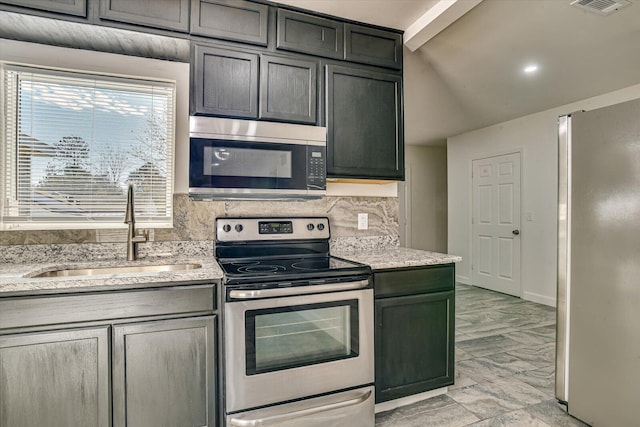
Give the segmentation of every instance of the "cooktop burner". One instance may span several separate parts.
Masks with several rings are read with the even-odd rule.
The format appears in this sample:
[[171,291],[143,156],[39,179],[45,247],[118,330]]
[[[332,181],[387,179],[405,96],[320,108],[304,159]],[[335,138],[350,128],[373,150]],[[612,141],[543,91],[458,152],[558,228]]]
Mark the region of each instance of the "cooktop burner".
[[371,276],[371,270],[369,266],[335,257],[330,255],[329,246],[330,235],[328,218],[322,217],[253,218],[229,217],[216,219],[216,238],[215,255],[224,273],[224,285],[256,283],[260,286],[276,285],[281,286],[288,286],[321,281],[330,282],[353,276]]
[[261,276],[266,274],[270,275],[293,274],[302,274],[312,272],[330,273],[335,270],[340,270],[361,267],[361,264],[356,263],[331,256],[324,257],[298,258],[268,259],[260,259],[244,260],[240,261],[234,260],[221,261],[220,265],[227,276]]

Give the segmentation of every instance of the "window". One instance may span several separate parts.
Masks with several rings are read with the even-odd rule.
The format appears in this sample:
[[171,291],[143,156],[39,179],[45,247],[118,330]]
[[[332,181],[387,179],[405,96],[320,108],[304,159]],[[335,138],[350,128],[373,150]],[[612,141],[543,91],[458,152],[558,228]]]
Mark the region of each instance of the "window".
[[172,202],[175,83],[29,67],[4,63],[2,67],[3,99],[2,174],[0,224],[1,229],[87,228],[119,227],[123,225],[127,185],[134,184],[137,222],[145,226],[168,227],[172,225]]

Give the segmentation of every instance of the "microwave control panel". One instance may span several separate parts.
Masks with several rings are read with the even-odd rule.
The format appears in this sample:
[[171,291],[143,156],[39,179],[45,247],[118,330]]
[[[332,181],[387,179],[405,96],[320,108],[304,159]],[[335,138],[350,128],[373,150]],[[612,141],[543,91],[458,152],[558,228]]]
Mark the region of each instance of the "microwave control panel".
[[308,172],[307,177],[307,184],[309,188],[318,189],[326,189],[326,147],[309,146],[307,150],[307,168]]

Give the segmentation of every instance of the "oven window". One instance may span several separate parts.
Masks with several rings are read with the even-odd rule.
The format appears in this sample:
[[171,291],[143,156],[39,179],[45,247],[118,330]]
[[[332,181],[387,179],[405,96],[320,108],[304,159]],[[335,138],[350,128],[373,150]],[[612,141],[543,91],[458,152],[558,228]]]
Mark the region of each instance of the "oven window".
[[293,306],[281,308],[247,311],[245,317],[246,358],[247,375],[251,375],[349,358],[358,356],[358,299],[337,302]]

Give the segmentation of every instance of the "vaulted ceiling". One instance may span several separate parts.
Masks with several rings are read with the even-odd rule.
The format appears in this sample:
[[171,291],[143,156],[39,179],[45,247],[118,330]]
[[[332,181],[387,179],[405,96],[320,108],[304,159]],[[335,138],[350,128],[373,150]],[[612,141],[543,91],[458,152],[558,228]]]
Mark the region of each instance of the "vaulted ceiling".
[[[405,48],[405,137],[408,144],[441,144],[450,136],[605,93],[640,83],[640,0],[631,0],[631,4],[606,17],[573,7],[570,0],[484,0],[413,52]],[[405,30],[437,4],[439,0],[280,0],[279,2],[363,22]],[[537,65],[537,71],[528,74],[523,71],[527,65]]]

